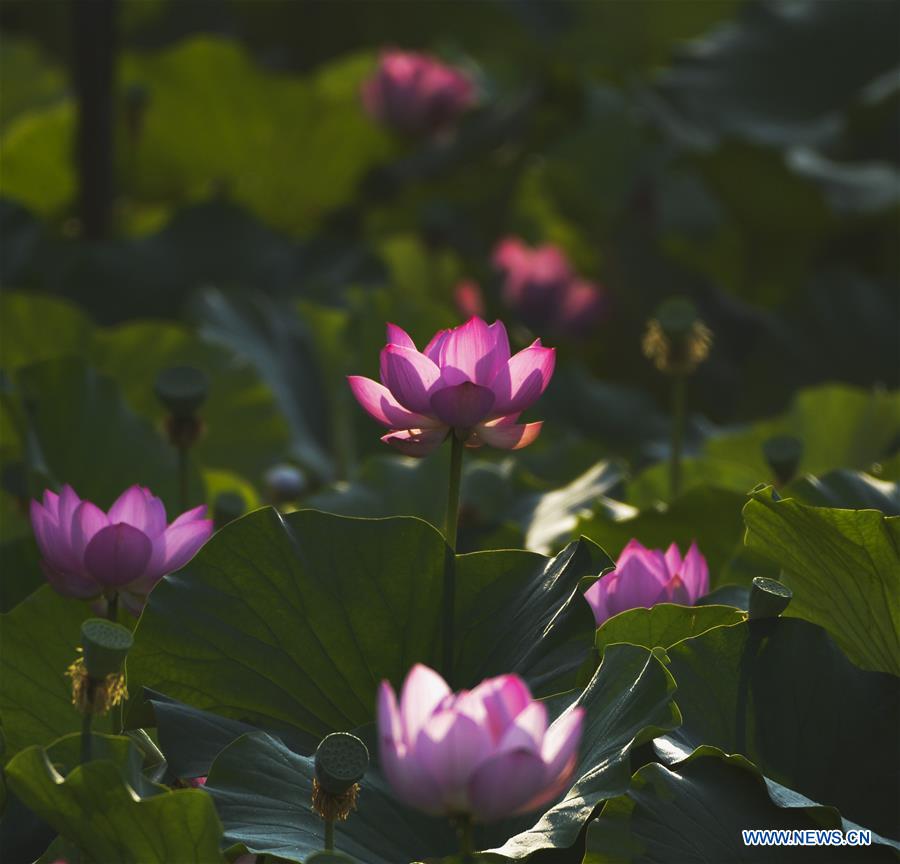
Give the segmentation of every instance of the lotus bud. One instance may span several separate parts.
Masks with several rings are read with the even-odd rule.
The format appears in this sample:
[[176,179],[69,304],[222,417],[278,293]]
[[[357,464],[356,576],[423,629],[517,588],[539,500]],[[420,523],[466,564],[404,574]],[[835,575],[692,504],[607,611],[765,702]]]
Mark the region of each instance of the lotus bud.
[[676,297],[663,302],[658,308],[655,317],[648,322],[642,345],[645,356],[653,361],[658,370],[671,375],[684,375],[693,373],[699,364],[707,359],[712,342],[712,331],[699,319],[695,305],[686,298]]
[[769,438],[762,445],[763,453],[778,485],[783,485],[791,481],[795,475],[803,453],[803,441],[793,436],[782,435]]
[[592,609],[598,627],[611,617],[629,609],[641,607],[648,608],[662,602],[692,605],[709,590],[709,568],[696,543],[692,543],[683,559],[676,543],[671,544],[666,551],[646,548],[634,538],[625,547],[617,559],[615,569],[594,583],[585,593],[585,597]]

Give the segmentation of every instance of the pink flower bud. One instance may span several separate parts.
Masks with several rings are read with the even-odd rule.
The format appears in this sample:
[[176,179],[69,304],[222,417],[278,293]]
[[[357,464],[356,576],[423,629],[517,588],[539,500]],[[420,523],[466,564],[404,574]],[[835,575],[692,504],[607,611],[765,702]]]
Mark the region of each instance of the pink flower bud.
[[462,113],[475,103],[475,91],[472,81],[461,72],[425,54],[392,50],[382,53],[377,71],[362,85],[362,98],[365,109],[375,119],[403,135],[414,136],[432,136],[450,128]]
[[606,316],[607,298],[604,289],[597,284],[579,278],[562,250],[552,244],[530,248],[517,238],[508,237],[495,246],[493,257],[494,266],[504,274],[502,293],[503,300],[526,325],[537,331],[576,337],[585,335]]
[[587,590],[585,597],[593,610],[597,626],[618,613],[637,607],[649,607],[662,602],[691,605],[709,591],[709,575],[708,566],[696,543],[692,543],[683,560],[676,544],[671,544],[667,551],[646,549],[637,539],[632,539],[623,550],[617,561],[615,570],[602,577]]

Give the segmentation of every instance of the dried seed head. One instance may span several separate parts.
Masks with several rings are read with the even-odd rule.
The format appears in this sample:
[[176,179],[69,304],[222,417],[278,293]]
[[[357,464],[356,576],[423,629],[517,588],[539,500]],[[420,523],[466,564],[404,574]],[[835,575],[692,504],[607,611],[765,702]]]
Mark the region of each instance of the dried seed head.
[[690,374],[708,357],[712,342],[712,331],[698,318],[694,304],[683,298],[674,298],[661,304],[655,317],[649,321],[642,342],[643,353],[664,374]]

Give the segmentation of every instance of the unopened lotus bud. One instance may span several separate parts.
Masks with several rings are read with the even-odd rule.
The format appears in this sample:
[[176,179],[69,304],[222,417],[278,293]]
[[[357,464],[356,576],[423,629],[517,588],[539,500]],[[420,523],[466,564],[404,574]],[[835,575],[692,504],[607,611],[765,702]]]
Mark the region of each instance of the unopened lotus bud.
[[247,509],[247,504],[242,494],[236,491],[227,491],[218,494],[215,499],[213,507],[213,517],[215,528],[218,529],[243,515]]
[[199,369],[187,366],[179,366],[165,369],[159,373],[155,385],[155,394],[168,411],[169,415],[166,420],[166,431],[172,445],[185,450],[194,444],[202,432],[203,425],[196,413],[208,397],[208,379]]
[[81,626],[82,655],[71,664],[67,672],[73,683],[73,703],[81,713],[105,714],[110,708],[123,700],[127,695],[122,667],[133,640],[132,633],[123,626],[105,619],[93,618],[85,621]]
[[762,446],[764,456],[778,484],[783,485],[789,482],[795,475],[803,453],[803,442],[796,437],[784,435],[770,438],[765,441]]
[[751,621],[776,618],[784,612],[792,598],[792,591],[785,585],[779,581],[763,577],[755,577],[752,581],[749,603],[749,617]]
[[303,472],[294,465],[283,463],[274,466],[267,471],[264,478],[268,499],[274,504],[284,503],[296,500],[301,495],[305,488],[306,482]]
[[369,764],[369,753],[363,741],[351,733],[331,733],[323,739],[315,753],[315,776],[313,782],[313,809],[325,820],[330,822],[346,820],[355,807],[361,781]]
[[667,374],[680,375],[692,373],[708,356],[712,342],[712,331],[699,319],[695,305],[685,298],[676,297],[663,302],[657,310],[655,317],[648,322],[642,345],[645,356],[652,361],[659,370]]

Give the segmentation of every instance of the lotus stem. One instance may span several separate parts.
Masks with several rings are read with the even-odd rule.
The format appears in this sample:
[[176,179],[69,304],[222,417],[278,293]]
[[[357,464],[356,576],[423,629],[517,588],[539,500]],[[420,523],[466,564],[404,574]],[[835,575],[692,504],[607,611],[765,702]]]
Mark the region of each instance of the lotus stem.
[[118,605],[118,592],[111,592],[107,597],[107,619],[115,623],[117,621]]
[[333,851],[334,847],[334,821],[330,819],[325,820],[324,839],[324,851]]
[[474,823],[469,815],[464,815],[459,818],[457,828],[460,846],[461,857],[463,861],[468,861],[473,859],[475,851],[474,838]]
[[463,449],[463,442],[455,433],[451,433],[451,460],[445,533],[447,543],[454,554],[447,563],[444,570],[443,613],[443,672],[445,679],[452,680],[452,670],[454,655],[455,599],[456,588],[455,557],[456,550]]
[[188,509],[188,446],[177,446],[178,460],[178,472],[179,482],[180,510],[183,512]]
[[686,409],[686,378],[684,374],[679,373],[672,376],[672,423],[670,465],[670,501],[675,499],[681,493],[682,481],[682,455],[685,433]]
[[82,723],[80,749],[80,763],[84,764],[92,760],[92,730],[93,712],[92,708],[94,689],[94,682],[89,677],[86,683],[88,708],[83,714]]

